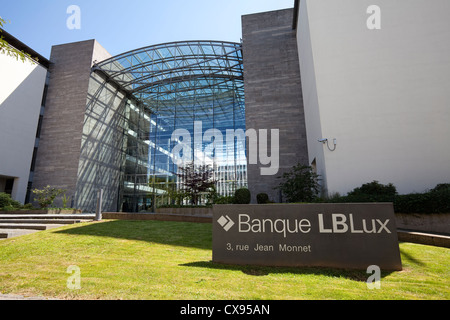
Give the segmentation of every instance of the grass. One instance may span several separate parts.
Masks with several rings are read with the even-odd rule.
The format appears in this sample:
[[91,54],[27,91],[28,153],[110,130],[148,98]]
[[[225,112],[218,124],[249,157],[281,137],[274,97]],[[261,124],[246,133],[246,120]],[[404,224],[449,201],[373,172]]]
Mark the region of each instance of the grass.
[[[0,241],[0,292],[6,294],[36,295],[66,299],[189,300],[259,300],[314,300],[335,299],[380,300],[387,299],[450,300],[450,249],[406,243],[400,243],[404,271],[382,274],[380,290],[369,290],[365,282],[369,275],[364,271],[337,270],[322,268],[281,268],[242,266],[229,266],[211,263],[212,228],[210,224],[201,224],[149,221],[104,221],[102,222],[68,226],[11,239]],[[73,264],[81,269],[81,290],[71,290],[67,288],[67,280],[71,276],[66,269]]]

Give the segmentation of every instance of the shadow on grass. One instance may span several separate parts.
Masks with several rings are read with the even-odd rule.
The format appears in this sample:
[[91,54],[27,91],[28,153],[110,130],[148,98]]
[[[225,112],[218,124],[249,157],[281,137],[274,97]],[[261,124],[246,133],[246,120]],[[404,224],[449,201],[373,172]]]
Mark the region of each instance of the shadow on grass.
[[[242,273],[253,276],[266,276],[270,274],[287,274],[310,275],[318,275],[332,277],[343,278],[355,281],[366,282],[370,275],[364,270],[356,270],[336,269],[320,267],[268,267],[244,265],[230,265],[215,263],[211,261],[200,261],[179,265],[182,266],[212,269],[231,270],[244,272]],[[381,273],[381,278],[386,277],[393,272],[386,271]]]
[[419,260],[415,257],[400,248],[401,255],[412,263],[413,263],[419,266],[424,266],[427,265],[423,262]]
[[69,229],[56,231],[54,233],[84,236],[105,237],[149,242],[169,245],[211,250],[212,246],[212,227],[208,224],[203,224],[176,222],[152,221],[113,220],[94,223],[76,225]]

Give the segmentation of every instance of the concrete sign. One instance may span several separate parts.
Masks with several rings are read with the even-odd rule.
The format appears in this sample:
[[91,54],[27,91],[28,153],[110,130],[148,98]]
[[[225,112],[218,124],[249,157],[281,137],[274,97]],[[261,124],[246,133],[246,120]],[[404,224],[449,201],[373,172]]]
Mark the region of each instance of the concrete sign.
[[239,205],[215,205],[213,211],[213,261],[219,263],[245,265],[278,266],[314,266],[356,269],[367,269],[368,266],[377,265],[383,270],[402,270],[393,205],[389,203],[370,203],[366,204],[293,204]]

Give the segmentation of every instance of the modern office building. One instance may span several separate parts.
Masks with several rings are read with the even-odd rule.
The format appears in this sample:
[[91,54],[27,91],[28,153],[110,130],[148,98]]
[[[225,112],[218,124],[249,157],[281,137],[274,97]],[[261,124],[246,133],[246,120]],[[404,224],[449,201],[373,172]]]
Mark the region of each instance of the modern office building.
[[[0,54],[1,85],[0,94],[0,192],[5,191],[21,202],[31,201],[30,190],[50,185],[67,190],[71,206],[92,212],[95,208],[98,189],[104,189],[104,211],[131,211],[150,210],[166,201],[167,190],[180,188],[179,168],[192,161],[197,165],[208,165],[212,168],[217,192],[226,197],[240,187],[249,187],[254,203],[258,193],[267,193],[272,201],[283,201],[283,197],[275,188],[280,182],[278,177],[298,163],[312,166],[320,176],[324,196],[336,193],[344,194],[361,184],[375,180],[395,184],[400,193],[419,192],[450,180],[450,149],[447,141],[450,136],[450,31],[446,14],[450,8],[447,0],[434,0],[432,5],[424,0],[385,1],[350,0],[345,2],[296,0],[293,8],[242,16],[242,43],[215,41],[187,41],[148,46],[112,57],[96,40],[53,46],[49,61],[40,56],[38,64],[23,63]],[[4,37],[13,45],[37,57],[36,53],[5,32]]]

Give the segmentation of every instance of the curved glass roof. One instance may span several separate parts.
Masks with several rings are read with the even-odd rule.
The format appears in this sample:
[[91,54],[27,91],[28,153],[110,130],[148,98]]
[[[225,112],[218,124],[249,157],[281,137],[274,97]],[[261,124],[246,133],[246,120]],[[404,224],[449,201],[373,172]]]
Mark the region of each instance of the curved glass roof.
[[[185,135],[181,138],[172,135],[180,129],[191,134],[190,147],[182,150],[184,162],[193,162],[197,165],[211,165],[214,169],[217,192],[222,195],[231,195],[235,189],[247,185],[245,136],[240,135],[246,129],[242,45],[238,43],[215,41],[182,41],[150,46],[124,53],[95,64],[91,72],[95,73],[92,90],[92,117],[99,121],[97,117],[104,117],[106,113],[101,113],[105,105],[113,105],[116,111],[119,99],[122,107],[117,114],[117,125],[116,132],[105,131],[112,140],[111,145],[123,143],[118,149],[122,151],[123,163],[119,166],[123,173],[122,197],[131,203],[136,207],[151,196],[153,205],[158,201],[155,197],[165,195],[164,186],[176,188],[180,188],[181,184],[176,174],[179,168],[178,155],[172,152],[181,142],[185,143]],[[228,139],[230,131],[237,134]],[[124,93],[116,100],[118,91]],[[96,125],[90,125],[89,130],[93,130]],[[124,139],[116,139],[122,134]]]
[[[202,105],[212,100],[218,103],[225,103],[231,99],[233,104],[241,106],[242,115],[244,118],[244,91],[242,45],[237,43],[214,41],[182,41],[151,46],[124,53],[101,62],[94,66],[94,70],[99,70],[107,76],[108,80],[117,84],[140,103],[147,107],[153,113],[167,116],[174,112],[181,112],[190,106]],[[192,114],[192,111],[186,110],[187,114]]]

